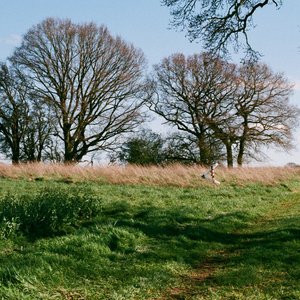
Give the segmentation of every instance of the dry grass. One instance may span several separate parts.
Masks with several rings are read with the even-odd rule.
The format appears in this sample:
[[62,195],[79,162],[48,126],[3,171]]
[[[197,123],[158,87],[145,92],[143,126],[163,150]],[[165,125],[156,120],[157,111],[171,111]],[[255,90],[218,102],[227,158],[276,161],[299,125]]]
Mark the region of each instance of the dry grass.
[[[68,182],[89,181],[93,181],[102,183],[123,184],[136,184],[185,187],[196,187],[206,185],[212,185],[212,181],[202,179],[201,175],[208,169],[200,166],[194,166],[172,165],[164,167],[152,166],[147,167],[135,166],[99,166],[95,167],[77,166],[67,166],[60,164],[24,164],[17,166],[2,164],[0,166],[0,176],[6,178],[32,180],[55,180]],[[266,184],[274,184],[288,179],[292,177],[300,177],[300,168],[274,167],[251,167],[227,169],[220,167],[216,169],[216,179],[222,183],[231,182],[241,185],[251,182],[258,182]]]

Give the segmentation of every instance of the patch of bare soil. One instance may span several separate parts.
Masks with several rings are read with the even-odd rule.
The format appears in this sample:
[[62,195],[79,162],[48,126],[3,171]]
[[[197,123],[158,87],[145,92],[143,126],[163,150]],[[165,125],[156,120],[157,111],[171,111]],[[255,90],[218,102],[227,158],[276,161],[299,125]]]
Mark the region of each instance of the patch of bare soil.
[[202,284],[203,284],[212,279],[215,272],[218,269],[228,260],[229,253],[225,251],[217,251],[219,252],[214,252],[209,255],[195,270],[186,276],[182,276],[182,282],[180,286],[170,288],[166,291],[162,297],[153,299],[154,300],[186,300],[191,298],[192,296],[199,295],[198,292],[195,292],[197,287]]

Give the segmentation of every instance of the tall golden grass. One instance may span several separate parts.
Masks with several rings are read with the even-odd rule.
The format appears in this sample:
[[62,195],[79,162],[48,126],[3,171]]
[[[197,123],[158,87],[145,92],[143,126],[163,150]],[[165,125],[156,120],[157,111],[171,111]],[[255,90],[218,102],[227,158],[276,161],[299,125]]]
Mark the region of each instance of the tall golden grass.
[[[155,166],[149,166],[145,167],[129,165],[130,166],[98,166],[94,167],[74,165],[52,164],[36,164],[24,164],[16,165],[0,164],[0,176],[4,178],[34,180],[54,180],[70,182],[87,181],[92,181],[101,183],[122,184],[138,184],[167,186],[190,187],[196,187],[206,185],[213,185],[212,181],[201,178],[201,174],[209,169],[201,166],[185,166],[176,164],[163,167]],[[248,167],[227,169],[229,168],[218,167],[215,172],[216,179],[222,183],[228,183],[245,184],[253,182],[268,184],[273,184],[290,179],[292,177],[300,177],[300,168],[276,167]]]

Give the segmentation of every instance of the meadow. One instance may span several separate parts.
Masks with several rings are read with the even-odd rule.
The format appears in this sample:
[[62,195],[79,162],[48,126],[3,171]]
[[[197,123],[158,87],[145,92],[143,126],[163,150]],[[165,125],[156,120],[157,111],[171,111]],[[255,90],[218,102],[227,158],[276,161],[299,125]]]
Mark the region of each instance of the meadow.
[[91,167],[48,165],[26,165],[16,166],[0,165],[0,299],[154,299],[158,300],[175,299],[300,299],[300,170],[296,168],[270,168],[216,169],[216,178],[222,183],[217,186],[201,178],[204,168],[197,166],[186,167],[178,165],[166,167]]

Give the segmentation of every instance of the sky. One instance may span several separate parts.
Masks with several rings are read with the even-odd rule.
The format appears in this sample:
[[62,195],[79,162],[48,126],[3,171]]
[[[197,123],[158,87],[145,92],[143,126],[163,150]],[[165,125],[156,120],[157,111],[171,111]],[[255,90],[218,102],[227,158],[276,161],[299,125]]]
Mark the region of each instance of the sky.
[[[169,9],[161,5],[160,0],[23,0],[0,0],[0,61],[5,61],[13,52],[15,48],[21,43],[22,37],[30,28],[48,17],[68,18],[77,23],[83,23],[94,22],[100,25],[106,25],[113,35],[118,35],[138,48],[142,49],[148,62],[149,72],[153,65],[158,63],[165,57],[178,52],[189,55],[203,51],[200,42],[190,42],[182,31],[171,28]],[[284,0],[283,6],[278,10],[273,6],[264,7],[254,17],[255,28],[248,33],[251,45],[262,54],[262,61],[267,64],[276,72],[283,72],[288,79],[295,85],[293,95],[289,100],[300,108],[300,0]],[[269,158],[260,164],[280,166],[292,162],[300,164],[300,128],[295,130],[295,143],[296,149],[288,153],[271,149],[265,149]],[[154,120],[150,126],[155,130],[161,130],[160,120]]]

